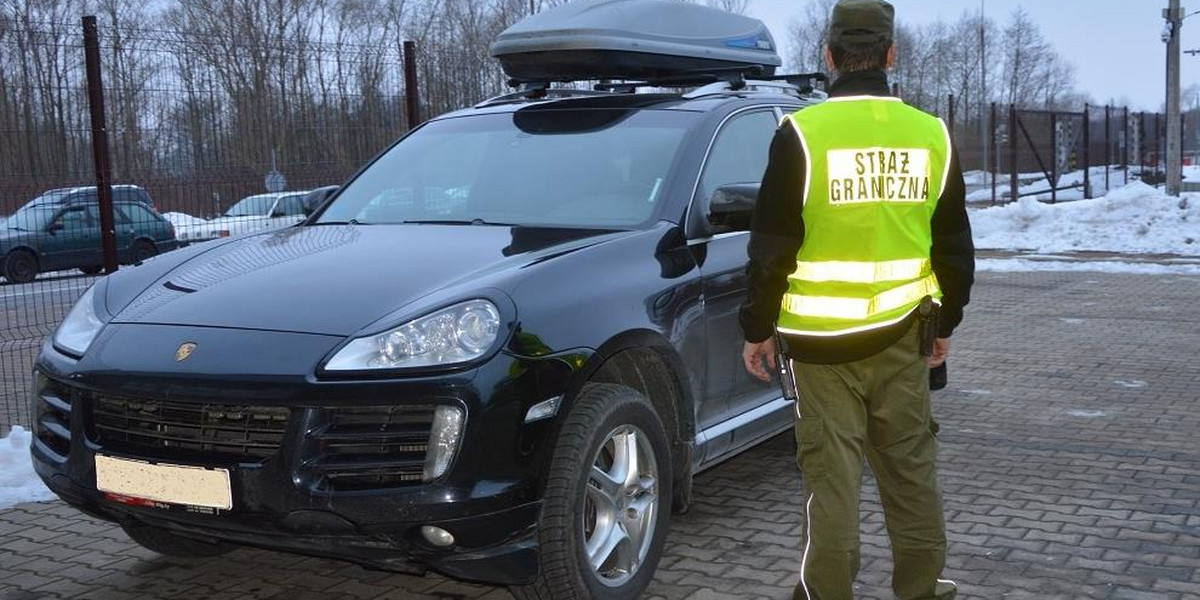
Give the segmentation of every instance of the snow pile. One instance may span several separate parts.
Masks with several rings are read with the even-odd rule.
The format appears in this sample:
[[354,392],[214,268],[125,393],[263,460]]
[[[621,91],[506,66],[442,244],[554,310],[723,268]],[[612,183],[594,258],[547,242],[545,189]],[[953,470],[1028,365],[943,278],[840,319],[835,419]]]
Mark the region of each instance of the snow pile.
[[1134,182],[1101,198],[1050,205],[1029,197],[1007,205],[970,211],[976,248],[1035,251],[1045,253],[1079,251],[1192,255],[1200,255],[1200,196],[1186,194],[1183,199],[1170,197],[1140,182]]
[[19,426],[14,426],[8,436],[0,439],[0,509],[7,508],[20,503],[52,500],[56,497],[42,482],[34,471],[29,450],[31,442],[31,432]]
[[174,212],[169,212],[161,215],[168,220],[171,224],[177,228],[187,226],[193,226],[205,224],[207,221],[184,213]]

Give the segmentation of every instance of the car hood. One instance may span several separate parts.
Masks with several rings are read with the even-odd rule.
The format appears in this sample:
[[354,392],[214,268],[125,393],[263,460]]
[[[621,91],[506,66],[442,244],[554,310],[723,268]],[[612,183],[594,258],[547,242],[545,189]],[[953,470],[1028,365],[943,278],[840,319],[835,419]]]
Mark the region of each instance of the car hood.
[[119,279],[111,282],[106,300],[116,323],[164,324],[249,329],[349,336],[390,314],[436,292],[459,285],[467,295],[485,284],[502,288],[504,274],[623,234],[619,232],[475,226],[400,225],[297,227],[235,239],[209,250],[185,255],[174,264],[162,264],[173,257],[164,255],[129,273],[131,284],[146,277],[132,277],[138,269],[150,267],[159,271],[151,285],[131,294]]

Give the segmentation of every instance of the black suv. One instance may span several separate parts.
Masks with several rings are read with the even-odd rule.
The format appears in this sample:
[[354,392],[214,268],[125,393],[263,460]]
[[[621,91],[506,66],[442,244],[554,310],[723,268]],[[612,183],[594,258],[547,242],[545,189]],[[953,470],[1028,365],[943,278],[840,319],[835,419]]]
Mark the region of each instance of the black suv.
[[374,567],[419,573],[429,568],[464,579],[511,585],[519,598],[635,597],[653,576],[672,512],[687,509],[694,474],[791,427],[793,408],[776,386],[759,383],[743,372],[737,312],[744,293],[748,225],[773,134],[782,116],[818,100],[788,84],[750,81],[744,86],[719,83],[682,95],[531,90],[428,121],[384,153],[299,226],[191,247],[105,278],[84,295],[40,354],[33,394],[36,470],[56,493],[88,514],[120,523],[136,542],[169,555],[212,555],[241,544],[346,559]]

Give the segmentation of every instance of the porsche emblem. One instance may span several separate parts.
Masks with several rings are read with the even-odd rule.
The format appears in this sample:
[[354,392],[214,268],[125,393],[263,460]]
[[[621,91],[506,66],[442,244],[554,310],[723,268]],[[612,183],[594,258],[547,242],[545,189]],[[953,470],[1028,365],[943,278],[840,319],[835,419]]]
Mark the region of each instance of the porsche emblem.
[[195,343],[188,342],[181,345],[176,352],[175,357],[176,362],[181,362],[187,360],[192,354],[197,346]]

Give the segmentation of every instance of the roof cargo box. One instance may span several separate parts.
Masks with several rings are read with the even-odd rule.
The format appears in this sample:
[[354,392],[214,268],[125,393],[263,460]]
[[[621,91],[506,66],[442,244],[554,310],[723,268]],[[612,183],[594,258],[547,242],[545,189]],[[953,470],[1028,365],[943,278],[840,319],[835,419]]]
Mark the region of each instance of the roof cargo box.
[[771,33],[762,21],[703,6],[675,0],[577,0],[531,16],[515,24],[499,36],[491,48],[492,55],[499,60],[508,76],[520,82],[615,79],[624,80],[657,79],[716,70],[761,67],[763,75],[772,75],[782,63]]

